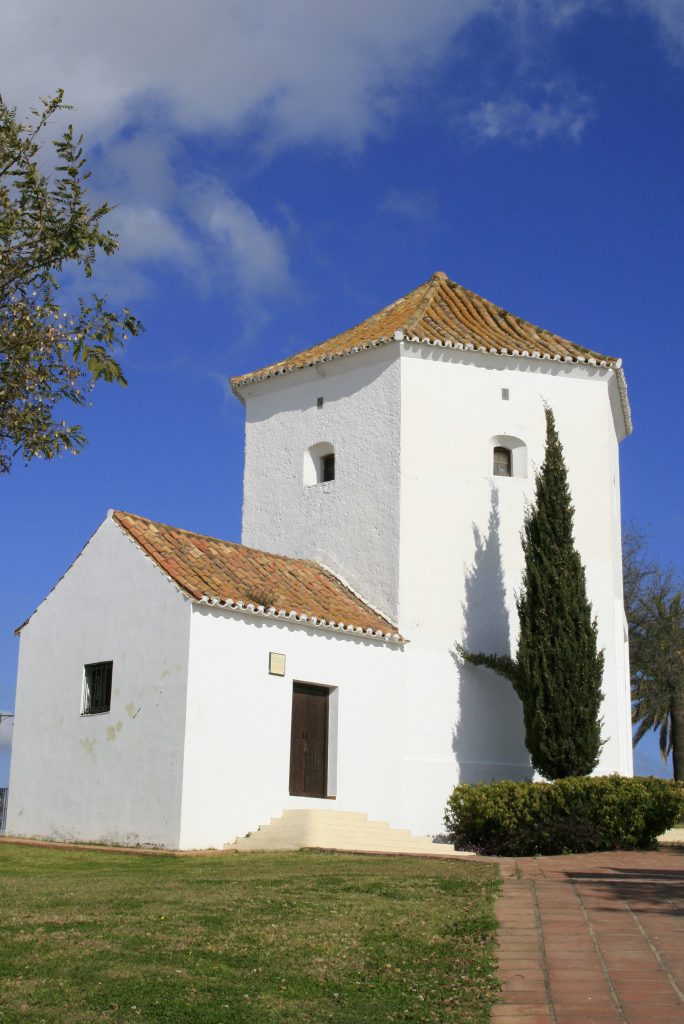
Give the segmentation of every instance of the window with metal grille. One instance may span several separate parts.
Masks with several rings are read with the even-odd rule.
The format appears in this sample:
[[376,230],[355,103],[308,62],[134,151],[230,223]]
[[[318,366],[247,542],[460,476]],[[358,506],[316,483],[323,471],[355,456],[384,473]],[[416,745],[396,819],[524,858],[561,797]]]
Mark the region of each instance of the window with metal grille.
[[112,675],[113,662],[109,661],[84,665],[85,674],[83,708],[83,714],[96,714],[110,711],[111,701]]
[[497,446],[493,450],[493,474],[496,476],[506,476],[510,477],[512,475],[511,458],[511,450],[504,447]]
[[330,453],[323,456],[321,460],[321,478],[322,482],[331,481],[335,479],[335,457],[334,453]]

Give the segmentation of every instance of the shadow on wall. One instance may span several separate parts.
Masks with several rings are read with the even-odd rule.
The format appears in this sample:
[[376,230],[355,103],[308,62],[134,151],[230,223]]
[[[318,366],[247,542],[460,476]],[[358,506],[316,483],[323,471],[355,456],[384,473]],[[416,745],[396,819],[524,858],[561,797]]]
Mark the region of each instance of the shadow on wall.
[[[453,730],[452,748],[460,767],[460,782],[489,781],[496,778],[531,779],[532,771],[524,741],[524,728],[521,704],[509,681],[486,668],[466,664],[455,651],[453,655],[459,669],[459,718]],[[475,550],[472,567],[466,572],[463,612],[464,628],[462,644],[469,651],[511,655],[511,635],[501,548],[498,489],[492,484],[490,509],[486,535],[473,523]]]

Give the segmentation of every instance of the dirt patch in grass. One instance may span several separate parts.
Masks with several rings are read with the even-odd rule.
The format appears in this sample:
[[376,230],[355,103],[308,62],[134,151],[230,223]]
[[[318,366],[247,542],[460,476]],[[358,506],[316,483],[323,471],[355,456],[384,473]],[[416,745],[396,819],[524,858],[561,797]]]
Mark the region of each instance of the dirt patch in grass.
[[135,858],[116,854],[5,846],[0,849],[0,1022],[36,1024],[132,1022],[200,1024],[379,1024],[387,1022],[486,1024],[495,994],[493,900],[499,883],[495,868],[484,864],[307,853],[247,855],[209,858]]

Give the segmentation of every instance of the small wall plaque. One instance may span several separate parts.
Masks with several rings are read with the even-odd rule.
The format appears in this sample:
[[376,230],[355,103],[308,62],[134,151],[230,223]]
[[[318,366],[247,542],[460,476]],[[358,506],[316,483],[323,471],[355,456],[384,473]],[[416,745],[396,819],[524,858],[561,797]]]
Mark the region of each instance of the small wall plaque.
[[280,676],[284,676],[285,672],[286,658],[284,654],[271,652],[269,655],[269,674]]

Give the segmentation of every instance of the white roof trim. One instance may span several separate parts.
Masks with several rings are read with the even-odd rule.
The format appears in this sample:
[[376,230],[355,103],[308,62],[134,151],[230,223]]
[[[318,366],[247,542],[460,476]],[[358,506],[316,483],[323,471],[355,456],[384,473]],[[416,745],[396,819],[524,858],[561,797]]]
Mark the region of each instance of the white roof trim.
[[211,598],[203,595],[199,600],[192,598],[193,603],[249,615],[281,620],[285,620],[324,629],[350,634],[367,639],[380,640],[385,642],[403,645],[407,642],[400,634],[373,629],[351,624],[300,613],[295,610],[279,609],[255,604],[251,602],[247,603],[229,598],[224,601],[218,598]]
[[319,561],[318,563],[322,568],[336,579],[362,603],[381,618],[391,623],[391,621],[385,612],[369,602],[364,595],[357,590],[342,576],[325,563]]
[[614,370],[616,378],[625,425],[626,435],[630,435],[633,431],[633,424],[630,405],[629,403],[627,386],[625,373],[622,367],[622,360],[618,360]]
[[390,337],[383,337],[355,345],[344,351],[336,353],[323,354],[298,365],[285,366],[277,364],[268,372],[258,372],[231,379],[231,389],[240,398],[238,390],[244,386],[274,377],[281,376],[325,362],[340,359],[362,351],[395,342],[405,341],[414,344],[425,344],[431,347],[439,347],[453,349],[459,351],[476,351],[490,355],[506,356],[514,358],[527,358],[592,365],[613,370],[616,375],[627,435],[633,431],[632,418],[627,393],[626,382],[621,359],[616,360],[612,365],[607,359],[598,360],[593,357],[575,356],[532,352],[522,349],[480,345],[476,347],[471,343],[453,342],[436,338],[421,338],[415,335],[407,336],[402,330],[398,330]]

